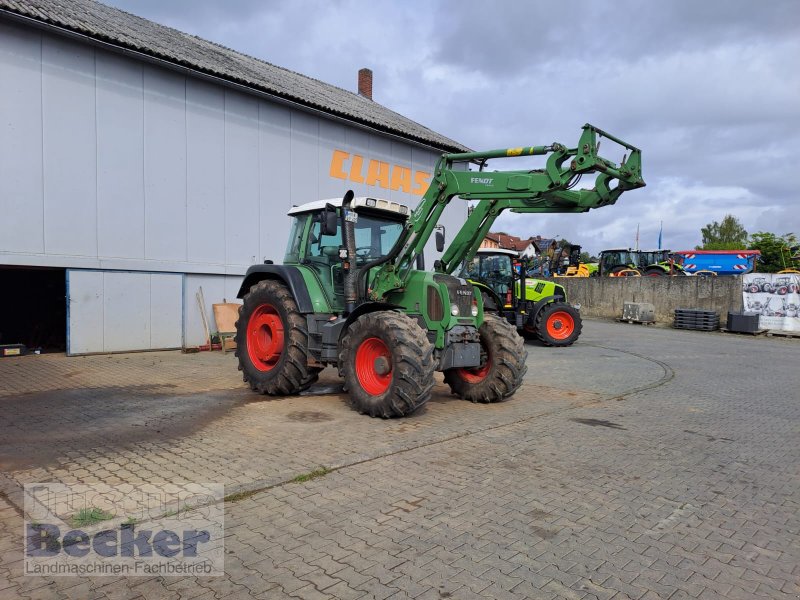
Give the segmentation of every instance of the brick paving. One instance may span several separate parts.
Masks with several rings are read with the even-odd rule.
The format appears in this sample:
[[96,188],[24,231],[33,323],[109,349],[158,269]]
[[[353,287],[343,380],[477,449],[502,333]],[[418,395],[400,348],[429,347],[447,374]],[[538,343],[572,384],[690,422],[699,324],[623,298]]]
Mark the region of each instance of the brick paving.
[[[406,420],[382,421],[362,417],[346,408],[339,394],[270,400],[253,396],[240,385],[232,356],[164,353],[76,359],[43,356],[0,360],[0,453],[5,497],[0,497],[0,598],[620,598],[800,598],[800,373],[800,344],[795,340],[749,338],[587,321],[580,342],[570,349],[556,350],[529,345],[529,376],[523,390],[505,404],[484,406],[456,400],[440,384],[427,410]],[[226,576],[221,578],[45,578],[21,576],[20,533],[22,528],[14,494],[19,483],[47,480],[88,483],[107,480],[125,482],[169,480],[218,481],[233,489],[269,488],[226,506]],[[330,475],[303,483],[281,483],[322,464],[336,469]],[[32,450],[40,431],[53,432],[47,452]],[[336,383],[327,372],[321,385]]]

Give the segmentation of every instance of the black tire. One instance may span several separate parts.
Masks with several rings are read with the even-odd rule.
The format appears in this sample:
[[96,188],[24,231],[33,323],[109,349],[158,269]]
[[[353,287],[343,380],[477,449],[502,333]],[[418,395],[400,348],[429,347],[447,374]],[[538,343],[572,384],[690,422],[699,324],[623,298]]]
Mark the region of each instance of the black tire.
[[645,276],[649,276],[653,277],[660,276],[666,276],[670,274],[666,271],[658,267],[654,267],[645,270],[643,274]]
[[482,367],[472,369],[456,368],[444,371],[444,379],[455,395],[474,402],[489,403],[502,401],[515,393],[522,383],[527,369],[526,361],[527,355],[523,340],[514,327],[502,318],[491,315],[485,315],[485,320],[479,331],[482,348],[481,356],[486,358]]
[[547,346],[564,347],[572,345],[578,338],[582,330],[582,320],[579,311],[569,304],[562,302],[551,302],[545,306],[536,314],[535,327],[539,340]]
[[530,325],[526,322],[522,328],[518,329],[518,333],[527,341],[538,341],[539,337],[534,327]]
[[[346,388],[349,394],[348,403],[361,414],[385,418],[402,417],[413,413],[429,400],[434,382],[433,344],[428,340],[426,333],[415,320],[405,314],[393,311],[376,311],[357,318],[347,329],[340,344],[339,365],[344,375]],[[381,374],[378,362],[382,357],[385,362],[380,367],[389,371]]]
[[[236,354],[244,380],[256,392],[271,395],[292,395],[306,389],[317,380],[320,369],[308,366],[308,334],[306,320],[298,310],[295,300],[284,284],[273,280],[264,280],[253,285],[245,296],[243,304],[239,310],[239,318],[236,324]],[[273,333],[283,336],[283,343],[270,346],[272,353],[268,355],[261,350],[274,339]],[[248,326],[254,328],[248,337]],[[265,320],[275,327],[274,331]],[[258,326],[259,318],[263,319]]]

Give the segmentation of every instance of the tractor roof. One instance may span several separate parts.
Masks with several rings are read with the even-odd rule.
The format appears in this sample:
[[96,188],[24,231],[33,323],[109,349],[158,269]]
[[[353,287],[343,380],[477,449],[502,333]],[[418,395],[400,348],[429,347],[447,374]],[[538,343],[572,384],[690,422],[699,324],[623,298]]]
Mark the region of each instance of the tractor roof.
[[[372,210],[394,213],[395,216],[400,216],[405,220],[411,212],[408,206],[400,203],[384,199],[369,197],[354,197],[351,202],[351,208],[357,210],[362,208]],[[298,206],[292,207],[287,214],[292,215],[318,211],[324,209],[329,204],[337,208],[342,206],[343,200],[342,196],[337,198],[323,199],[314,201]]]
[[477,250],[477,254],[500,254],[509,255],[515,257],[519,257],[519,252],[513,250],[500,248],[480,248]]

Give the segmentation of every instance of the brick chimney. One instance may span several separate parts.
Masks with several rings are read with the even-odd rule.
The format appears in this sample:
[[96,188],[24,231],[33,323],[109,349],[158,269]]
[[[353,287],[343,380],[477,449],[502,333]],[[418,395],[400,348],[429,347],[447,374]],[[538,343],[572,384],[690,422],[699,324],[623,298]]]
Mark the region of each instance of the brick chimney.
[[363,68],[358,71],[358,94],[368,99],[372,100],[373,72],[367,68]]

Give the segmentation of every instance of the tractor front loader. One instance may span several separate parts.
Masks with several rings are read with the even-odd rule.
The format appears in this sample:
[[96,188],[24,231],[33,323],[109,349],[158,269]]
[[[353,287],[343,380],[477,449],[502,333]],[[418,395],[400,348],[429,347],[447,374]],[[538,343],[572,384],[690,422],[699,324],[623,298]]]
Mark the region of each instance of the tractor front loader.
[[[598,137],[610,135],[586,124],[577,147],[571,149],[560,144],[469,153],[444,154],[437,164],[431,184],[414,212],[395,202],[374,198],[357,198],[349,191],[342,199],[314,202],[291,209],[292,224],[284,263],[256,265],[248,269],[238,295],[243,301],[237,324],[237,354],[243,377],[253,390],[269,395],[294,395],[312,384],[323,367],[334,366],[344,378],[351,406],[361,413],[376,417],[398,417],[412,413],[429,399],[436,371],[443,371],[453,394],[477,402],[499,402],[519,389],[525,373],[527,353],[514,327],[498,316],[484,313],[483,298],[468,281],[451,275],[458,263],[472,256],[497,215],[507,209],[519,212],[582,212],[614,203],[623,191],[643,186],[640,151],[626,144],[631,154],[618,165],[598,156]],[[478,201],[474,210],[433,273],[414,268],[446,205],[456,197]],[[545,171],[468,172],[452,169],[455,162],[485,163],[488,159],[522,155],[549,155]],[[592,190],[570,190],[582,174],[599,172]],[[444,240],[437,232],[437,249],[443,250]]]

